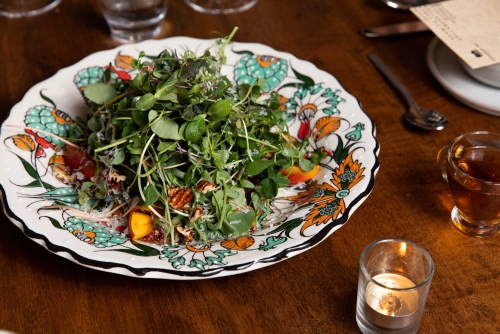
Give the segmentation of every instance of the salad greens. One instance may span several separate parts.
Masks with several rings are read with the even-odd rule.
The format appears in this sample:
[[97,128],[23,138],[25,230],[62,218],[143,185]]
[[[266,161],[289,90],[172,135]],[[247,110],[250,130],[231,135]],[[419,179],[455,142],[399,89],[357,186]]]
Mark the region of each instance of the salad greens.
[[225,47],[234,35],[236,29],[229,36],[217,42],[200,57],[190,50],[180,55],[165,50],[155,57],[147,56],[142,52],[131,64],[138,72],[133,80],[126,82],[112,77],[110,70],[106,70],[100,82],[89,85],[83,93],[92,102],[83,132],[71,140],[85,148],[95,163],[95,174],[93,178],[78,184],[81,205],[91,200],[119,204],[137,196],[141,206],[150,208],[155,216],[155,226],[163,231],[165,241],[169,238],[173,242],[173,231],[179,224],[193,232],[195,239],[205,241],[241,235],[259,227],[270,210],[269,201],[276,197],[279,189],[289,184],[288,178],[280,172],[298,163],[305,172],[315,167],[304,156],[307,141],[297,142],[289,140],[289,133],[280,104],[280,95],[276,92],[264,92],[265,80],[261,79],[253,84],[234,85],[221,71]]

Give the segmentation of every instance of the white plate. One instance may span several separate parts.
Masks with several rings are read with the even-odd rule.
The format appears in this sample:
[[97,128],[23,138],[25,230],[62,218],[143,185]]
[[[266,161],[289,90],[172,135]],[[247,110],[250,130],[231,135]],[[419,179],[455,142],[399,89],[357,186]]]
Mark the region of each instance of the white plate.
[[[89,83],[97,79],[103,68],[112,62],[115,72],[124,79],[132,78],[135,71],[126,64],[128,55],[135,59],[142,50],[147,55],[157,55],[166,48],[179,54],[189,49],[200,55],[215,41],[180,37],[144,42],[134,45],[123,45],[115,49],[92,54],[74,65],[61,70],[54,76],[36,85],[28,91],[22,101],[15,105],[1,128],[0,155],[0,179],[4,210],[9,218],[30,238],[55,253],[81,265],[104,271],[131,276],[170,279],[197,279],[230,275],[265,267],[298,254],[316,245],[342,226],[371,192],[379,165],[378,159],[379,145],[375,138],[375,127],[356,99],[345,91],[333,76],[287,53],[279,52],[261,44],[232,43],[226,50],[227,62],[221,70],[229,79],[240,83],[255,80],[255,76],[266,77],[270,88],[280,91],[292,134],[298,137],[304,134],[304,122],[308,123],[312,130],[320,128],[313,144],[328,149],[332,156],[337,152],[337,157],[324,159],[321,171],[316,177],[317,183],[312,192],[306,194],[297,188],[288,191],[302,198],[308,206],[296,209],[296,199],[279,202],[282,208],[285,203],[294,209],[283,216],[280,224],[256,232],[252,235],[208,244],[178,245],[174,247],[142,243],[138,245],[132,244],[125,234],[104,225],[74,219],[69,211],[43,209],[54,202],[66,200],[69,206],[77,200],[70,196],[71,189],[54,178],[47,170],[49,159],[54,153],[55,142],[50,142],[42,133],[9,126],[37,128],[64,136],[68,126],[76,116],[85,117],[87,106],[80,91]],[[326,261],[330,254],[323,254]],[[41,93],[50,99],[43,99]],[[340,156],[341,148],[345,154]]]
[[481,83],[470,76],[460,64],[458,56],[436,37],[431,42],[428,48],[427,55],[427,61],[429,68],[435,77],[446,90],[457,99],[463,103],[479,111],[496,116],[500,116],[500,89]]

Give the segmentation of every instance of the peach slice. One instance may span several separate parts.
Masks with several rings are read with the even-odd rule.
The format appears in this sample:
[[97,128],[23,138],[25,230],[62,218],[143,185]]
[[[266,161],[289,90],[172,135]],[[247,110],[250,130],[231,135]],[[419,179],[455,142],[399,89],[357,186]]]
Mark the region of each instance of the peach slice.
[[129,225],[130,237],[133,241],[144,237],[149,235],[153,230],[153,218],[149,209],[145,207],[138,206],[133,209],[129,215]]
[[307,172],[301,169],[299,165],[293,165],[292,167],[281,171],[280,172],[282,175],[287,177],[290,181],[290,185],[295,185],[300,183],[304,183],[310,180],[316,176],[319,172],[321,169],[318,165],[314,165],[313,169]]

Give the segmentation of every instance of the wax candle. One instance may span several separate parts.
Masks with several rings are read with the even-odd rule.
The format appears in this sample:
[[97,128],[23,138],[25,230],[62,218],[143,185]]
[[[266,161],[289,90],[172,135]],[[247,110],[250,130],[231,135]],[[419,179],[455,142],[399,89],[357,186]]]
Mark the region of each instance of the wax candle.
[[414,320],[412,316],[418,308],[418,292],[413,290],[397,290],[400,289],[408,289],[416,286],[410,279],[398,274],[390,273],[384,273],[372,277],[380,285],[369,282],[366,287],[365,300],[367,305],[366,312],[368,317],[377,325],[388,328],[397,328],[404,327],[405,324],[410,323]]

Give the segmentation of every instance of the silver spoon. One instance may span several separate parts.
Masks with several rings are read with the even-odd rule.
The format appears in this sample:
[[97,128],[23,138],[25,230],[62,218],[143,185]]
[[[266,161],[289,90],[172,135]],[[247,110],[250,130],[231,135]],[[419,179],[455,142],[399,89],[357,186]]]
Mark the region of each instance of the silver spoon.
[[412,96],[406,88],[375,53],[371,53],[367,56],[378,69],[392,84],[402,95],[405,99],[409,106],[409,109],[405,115],[406,120],[410,123],[418,127],[428,130],[443,130],[448,124],[448,120],[444,115],[436,111],[422,108],[417,105]]

